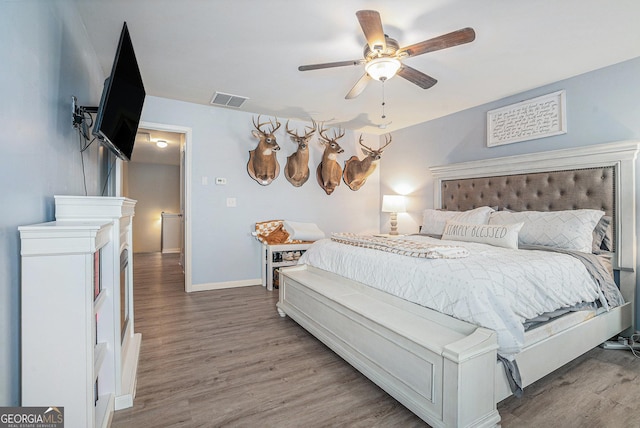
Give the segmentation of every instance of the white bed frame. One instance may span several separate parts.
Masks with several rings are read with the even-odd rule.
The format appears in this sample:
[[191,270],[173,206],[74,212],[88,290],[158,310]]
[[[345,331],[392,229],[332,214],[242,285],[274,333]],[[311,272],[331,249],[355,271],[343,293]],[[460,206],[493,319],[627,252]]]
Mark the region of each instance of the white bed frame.
[[[302,265],[282,270],[278,311],[282,317],[288,315],[378,385],[433,427],[486,427],[499,425],[498,403],[512,394],[501,363],[497,362],[497,340],[494,332],[453,318],[328,272]],[[620,285],[626,304],[525,347],[516,359],[525,387],[622,331],[633,332],[635,321],[634,309],[636,282],[635,179],[635,161],[640,145],[640,141],[613,143],[456,164],[430,168],[434,178],[435,207],[441,206],[440,192],[442,180],[609,166],[616,165],[616,229],[617,233],[614,266],[620,273]]]

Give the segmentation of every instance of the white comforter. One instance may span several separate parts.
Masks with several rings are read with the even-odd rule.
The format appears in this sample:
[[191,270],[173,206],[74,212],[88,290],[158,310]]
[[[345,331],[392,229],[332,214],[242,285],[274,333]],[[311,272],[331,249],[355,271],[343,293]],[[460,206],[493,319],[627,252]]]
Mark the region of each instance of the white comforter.
[[426,240],[433,243],[461,246],[469,249],[469,257],[457,259],[432,259],[416,258],[342,244],[326,239],[316,242],[301,258],[299,262],[330,271],[465,321],[497,331],[499,355],[511,360],[524,346],[524,331],[523,322],[544,313],[583,302],[595,301],[602,297],[600,290],[582,263],[569,255],[543,251],[505,249],[484,244],[439,240],[423,236],[409,236],[402,239]]

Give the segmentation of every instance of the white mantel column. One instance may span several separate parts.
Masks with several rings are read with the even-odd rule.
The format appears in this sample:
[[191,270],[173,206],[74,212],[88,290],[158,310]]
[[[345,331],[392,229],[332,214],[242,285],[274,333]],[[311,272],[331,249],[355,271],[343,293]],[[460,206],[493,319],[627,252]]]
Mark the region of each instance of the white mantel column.
[[[116,371],[121,375],[116,377],[115,411],[133,406],[133,398],[135,397],[137,370],[141,341],[141,334],[134,332],[134,303],[132,219],[134,215],[135,200],[122,197],[76,196],[55,195],[55,212],[58,223],[69,221],[89,220],[94,221],[98,220],[111,221],[114,225],[114,235],[113,256],[115,261],[120,261],[122,253],[126,250],[128,266],[124,280],[128,287],[124,288],[126,295],[122,295],[120,286],[114,287],[115,299],[115,309],[114,318],[120,321],[121,313],[121,301],[126,306],[125,311],[129,316],[123,332],[119,321],[114,326],[117,337],[122,337],[122,341],[116,343]],[[116,262],[113,267],[115,278],[120,278],[120,263]]]

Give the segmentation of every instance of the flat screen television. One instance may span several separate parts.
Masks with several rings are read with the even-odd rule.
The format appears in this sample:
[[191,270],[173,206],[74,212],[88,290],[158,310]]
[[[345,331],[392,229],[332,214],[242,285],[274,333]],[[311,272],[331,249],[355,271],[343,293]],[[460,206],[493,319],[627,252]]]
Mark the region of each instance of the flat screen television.
[[143,105],[146,94],[126,22],[123,26],[110,75],[105,82],[92,133],[118,157],[126,161],[130,160],[132,154]]

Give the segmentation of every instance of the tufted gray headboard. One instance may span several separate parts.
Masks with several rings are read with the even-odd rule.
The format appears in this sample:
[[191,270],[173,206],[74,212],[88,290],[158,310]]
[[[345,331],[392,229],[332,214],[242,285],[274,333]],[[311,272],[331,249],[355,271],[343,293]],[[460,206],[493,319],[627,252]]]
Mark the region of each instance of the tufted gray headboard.
[[442,181],[442,208],[449,210],[467,210],[482,206],[490,206],[517,211],[531,210],[548,211],[575,209],[599,209],[611,216],[615,216],[615,166],[557,171],[476,178],[470,178]]
[[434,207],[452,210],[465,210],[484,205],[517,211],[529,210],[546,211],[587,208],[600,209],[612,217],[613,237],[615,244],[615,260],[621,269],[634,271],[636,267],[635,222],[635,160],[640,148],[640,142],[634,141],[620,142],[489,159],[429,167],[434,180]]
[[550,211],[580,209],[600,209],[613,218],[612,225],[615,225],[616,204],[615,195],[616,172],[615,165],[595,168],[584,168],[578,169],[474,178],[447,180],[441,181],[442,208],[448,210],[463,211],[482,206],[488,206],[517,211]]

